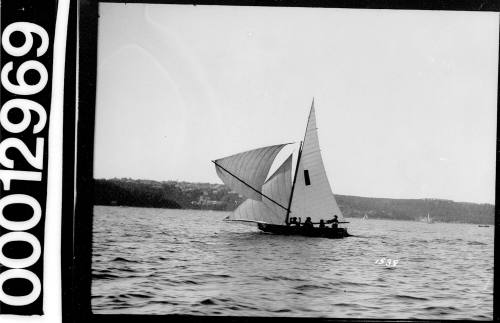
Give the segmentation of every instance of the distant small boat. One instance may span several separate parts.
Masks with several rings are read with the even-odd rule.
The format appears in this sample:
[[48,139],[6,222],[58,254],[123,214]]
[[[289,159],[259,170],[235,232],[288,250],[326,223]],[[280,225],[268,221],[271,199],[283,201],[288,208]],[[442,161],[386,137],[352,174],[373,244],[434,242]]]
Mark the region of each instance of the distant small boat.
[[[224,221],[237,221],[245,223],[255,223],[260,230],[277,234],[292,235],[318,236],[332,238],[340,238],[348,236],[346,228],[341,227],[331,228],[318,226],[320,222],[329,223],[329,219],[336,215],[340,224],[345,222],[329,183],[323,163],[319,146],[314,104],[314,99],[309,114],[304,138],[297,153],[297,163],[292,182],[292,154],[288,157],[274,173],[266,180],[269,171],[278,153],[286,144],[282,144],[264,147],[247,151],[219,159],[213,161],[218,176],[229,188],[247,198],[233,213],[226,217]],[[301,219],[310,218],[312,223],[307,226],[300,226]],[[298,224],[294,220],[299,219]]]
[[429,213],[428,212],[427,217],[422,218],[421,221],[422,222],[428,223],[429,224],[434,223],[434,220],[431,218]]
[[478,225],[478,227],[490,227],[490,225]]

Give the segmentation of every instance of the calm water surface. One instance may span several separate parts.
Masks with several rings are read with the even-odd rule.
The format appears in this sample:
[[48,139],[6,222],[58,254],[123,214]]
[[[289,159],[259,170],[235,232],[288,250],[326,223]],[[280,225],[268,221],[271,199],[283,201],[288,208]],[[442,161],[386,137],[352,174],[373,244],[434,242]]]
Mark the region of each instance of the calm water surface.
[[[244,225],[224,223],[225,212],[95,206],[94,211],[92,306],[94,313],[227,315],[244,316],[305,316],[310,317],[456,319],[492,319],[493,303],[493,226],[485,228],[470,224],[431,224],[403,221],[350,219],[349,232],[357,236],[339,240],[275,235],[258,232],[256,228]],[[383,257],[398,260],[396,267],[388,267],[374,262]]]

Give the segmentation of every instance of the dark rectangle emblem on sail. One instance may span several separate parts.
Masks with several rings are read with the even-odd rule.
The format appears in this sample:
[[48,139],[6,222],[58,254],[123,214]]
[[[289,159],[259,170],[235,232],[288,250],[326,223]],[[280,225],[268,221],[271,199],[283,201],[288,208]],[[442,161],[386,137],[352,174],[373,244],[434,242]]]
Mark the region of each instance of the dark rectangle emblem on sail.
[[308,170],[304,170],[304,174],[305,184],[307,186],[311,184],[310,181],[309,174]]

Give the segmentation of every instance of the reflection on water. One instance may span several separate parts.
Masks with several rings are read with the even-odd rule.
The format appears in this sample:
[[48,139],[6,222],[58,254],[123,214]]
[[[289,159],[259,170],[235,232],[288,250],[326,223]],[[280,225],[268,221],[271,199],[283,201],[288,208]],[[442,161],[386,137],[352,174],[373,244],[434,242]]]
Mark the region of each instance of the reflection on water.
[[[493,303],[493,226],[487,228],[466,224],[425,223],[402,221],[350,219],[349,232],[356,236],[339,240],[275,235],[263,233],[249,226],[221,222],[227,212],[110,207],[96,206],[94,212],[92,307],[94,313],[227,315],[244,316],[284,316],[422,319],[492,319]],[[382,258],[399,260],[395,267],[375,263]]]

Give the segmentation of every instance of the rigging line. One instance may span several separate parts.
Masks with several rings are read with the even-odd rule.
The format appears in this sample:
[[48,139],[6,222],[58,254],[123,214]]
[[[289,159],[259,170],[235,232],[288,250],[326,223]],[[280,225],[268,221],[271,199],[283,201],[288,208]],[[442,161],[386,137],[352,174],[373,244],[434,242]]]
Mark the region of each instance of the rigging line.
[[220,165],[215,161],[212,161],[215,165],[219,167],[238,180],[253,190],[261,195],[279,206],[284,209],[288,212],[290,212],[291,211],[279,203],[269,197],[256,189],[238,177],[230,172],[226,169]]

